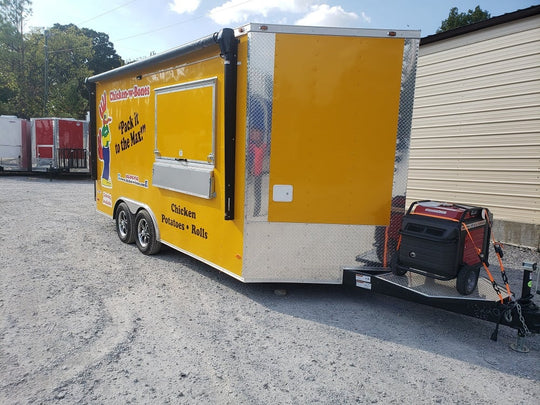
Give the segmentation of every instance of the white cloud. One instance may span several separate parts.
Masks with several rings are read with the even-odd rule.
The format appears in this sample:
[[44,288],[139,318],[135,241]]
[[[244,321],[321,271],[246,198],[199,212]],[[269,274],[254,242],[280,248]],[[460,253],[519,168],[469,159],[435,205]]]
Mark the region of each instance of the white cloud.
[[194,12],[199,7],[201,0],[173,0],[173,2],[169,4],[170,9],[175,12],[179,14],[190,13]]
[[353,12],[348,12],[344,10],[342,6],[330,6],[326,4],[320,4],[320,0],[229,0],[220,6],[214,8],[210,10],[208,16],[215,22],[221,25],[225,25],[233,23],[246,23],[259,18],[267,18],[270,13],[282,13],[276,17],[280,21],[286,21],[291,17],[284,14],[306,14],[295,23],[301,25],[334,26],[357,26],[359,21],[370,23],[372,19],[362,11],[361,16]]
[[211,9],[208,16],[215,22],[219,24],[242,23],[250,22],[250,19],[257,17],[267,17],[270,12],[275,12],[302,13],[308,11],[310,7],[317,0],[230,0],[222,5]]
[[363,20],[364,21],[368,23],[371,23],[371,17],[369,17],[366,13],[362,11],[361,15]]
[[[328,4],[312,5],[309,13],[302,18],[296,21],[296,25],[321,26],[333,26],[340,27],[357,25],[360,16],[353,12],[347,12],[340,6],[336,6],[330,7]],[[370,22],[371,19],[364,13],[362,13],[362,19],[366,22]]]

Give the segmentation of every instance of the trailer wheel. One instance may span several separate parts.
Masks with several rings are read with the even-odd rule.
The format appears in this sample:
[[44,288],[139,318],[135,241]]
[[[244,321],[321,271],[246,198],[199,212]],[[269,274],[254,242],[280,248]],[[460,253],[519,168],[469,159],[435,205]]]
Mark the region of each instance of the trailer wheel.
[[479,272],[479,268],[465,265],[460,270],[457,276],[456,288],[459,293],[463,295],[468,295],[472,293],[476,288],[478,280]]
[[397,252],[392,255],[392,256],[390,265],[392,273],[395,275],[402,276],[406,274],[407,270],[402,267],[398,265],[398,257],[399,253]]
[[121,202],[118,206],[116,210],[116,228],[119,239],[123,242],[129,244],[133,243],[135,240],[134,217],[131,213],[126,203]]
[[156,233],[151,216],[147,211],[142,210],[136,215],[135,222],[136,235],[135,240],[137,246],[142,253],[146,255],[152,255],[160,251],[161,243],[156,238]]

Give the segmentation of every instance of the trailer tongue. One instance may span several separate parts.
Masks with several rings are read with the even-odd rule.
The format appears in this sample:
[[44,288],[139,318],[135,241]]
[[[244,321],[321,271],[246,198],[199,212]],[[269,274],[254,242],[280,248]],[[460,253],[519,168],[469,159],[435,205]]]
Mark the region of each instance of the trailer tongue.
[[517,299],[501,289],[484,277],[479,277],[475,291],[468,295],[462,295],[456,289],[456,280],[441,280],[427,275],[409,271],[405,276],[394,275],[390,268],[365,267],[349,268],[344,269],[344,284],[366,289],[375,292],[465,315],[495,323],[496,327],[491,336],[491,340],[497,340],[498,328],[501,324],[518,330],[518,338],[516,343],[511,346],[516,351],[525,352],[529,350],[523,345],[523,338],[530,334],[540,333],[540,312],[538,307],[532,300],[533,296],[531,292],[532,278],[532,273],[537,270],[537,263],[524,263],[521,298]]

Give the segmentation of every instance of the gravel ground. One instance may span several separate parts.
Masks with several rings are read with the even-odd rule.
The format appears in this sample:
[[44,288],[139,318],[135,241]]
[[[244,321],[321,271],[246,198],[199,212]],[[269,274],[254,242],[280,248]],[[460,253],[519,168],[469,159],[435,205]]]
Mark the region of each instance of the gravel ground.
[[[489,340],[493,324],[357,289],[338,286],[244,284],[169,248],[150,258],[139,253],[135,245],[125,245],[117,239],[113,221],[95,211],[91,181],[0,177],[0,247],[1,284],[0,307],[0,404],[90,403],[95,404],[186,404],[203,403],[230,404],[461,403],[487,404],[498,403],[533,404],[540,398],[540,336],[527,337],[528,355],[511,351],[509,344],[515,342],[516,331],[501,326],[498,342]],[[506,246],[507,270],[517,292],[521,288],[519,268],[522,260],[540,261],[539,253]],[[276,288],[287,288],[287,296],[274,294]]]

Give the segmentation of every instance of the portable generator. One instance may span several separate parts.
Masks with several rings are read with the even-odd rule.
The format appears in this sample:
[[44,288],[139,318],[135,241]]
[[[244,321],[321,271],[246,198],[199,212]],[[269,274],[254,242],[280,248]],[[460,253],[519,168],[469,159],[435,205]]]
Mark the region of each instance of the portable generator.
[[456,288],[460,294],[467,295],[472,293],[476,289],[480,267],[488,260],[491,214],[487,208],[459,205],[451,203],[432,201],[419,201],[412,203],[402,221],[398,248],[392,258],[391,263],[392,272],[397,275],[403,275],[409,271],[442,280],[449,280],[457,278]]

